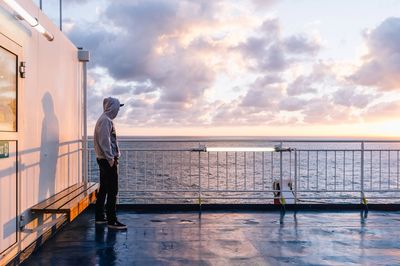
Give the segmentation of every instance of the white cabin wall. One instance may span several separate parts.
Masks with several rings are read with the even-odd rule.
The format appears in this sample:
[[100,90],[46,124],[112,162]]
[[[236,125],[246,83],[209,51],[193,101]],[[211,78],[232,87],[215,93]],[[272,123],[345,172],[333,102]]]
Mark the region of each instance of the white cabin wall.
[[[27,223],[36,218],[30,215],[30,208],[34,205],[62,190],[82,180],[81,169],[81,117],[81,69],[77,55],[77,49],[72,43],[39,9],[31,0],[19,0],[18,2],[50,32],[55,36],[54,40],[50,42],[24,21],[15,20],[9,8],[0,1],[0,33],[21,46],[23,55],[22,61],[26,61],[26,79],[19,79],[18,98],[18,146],[19,154],[18,158],[19,206],[19,211]],[[20,239],[26,239],[19,245],[22,249],[35,240],[39,233],[32,233],[20,232]]]
[[[23,21],[17,21],[29,28],[29,34],[21,33],[14,38],[22,46],[26,63],[26,77],[19,89],[20,98],[19,107],[19,150],[22,155],[20,163],[27,166],[34,165],[36,166],[21,169],[21,207],[22,211],[75,183],[79,181],[81,177],[77,163],[71,163],[77,161],[79,155],[78,151],[80,138],[80,104],[79,63],[77,57],[77,49],[59,30],[30,0],[20,0],[21,5],[31,14],[36,16],[41,24],[56,37],[50,42]],[[69,142],[76,142],[73,144],[65,144]]]

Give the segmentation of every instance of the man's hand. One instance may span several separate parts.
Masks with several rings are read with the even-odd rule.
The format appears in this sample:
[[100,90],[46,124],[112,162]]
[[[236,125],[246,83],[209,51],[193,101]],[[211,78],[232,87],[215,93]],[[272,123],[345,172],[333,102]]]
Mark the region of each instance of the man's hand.
[[113,159],[109,160],[108,161],[108,162],[111,168],[112,166],[113,168],[115,161],[114,159]]

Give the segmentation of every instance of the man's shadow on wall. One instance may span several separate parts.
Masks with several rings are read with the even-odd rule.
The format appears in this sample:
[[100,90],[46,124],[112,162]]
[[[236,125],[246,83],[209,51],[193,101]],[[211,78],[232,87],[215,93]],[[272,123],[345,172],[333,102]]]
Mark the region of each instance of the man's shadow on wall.
[[42,123],[41,134],[40,159],[39,167],[40,172],[39,179],[39,201],[43,200],[51,196],[55,193],[56,177],[57,165],[59,153],[59,145],[60,141],[59,136],[59,124],[58,119],[54,111],[54,103],[51,94],[47,91],[42,98],[42,105],[44,116]]

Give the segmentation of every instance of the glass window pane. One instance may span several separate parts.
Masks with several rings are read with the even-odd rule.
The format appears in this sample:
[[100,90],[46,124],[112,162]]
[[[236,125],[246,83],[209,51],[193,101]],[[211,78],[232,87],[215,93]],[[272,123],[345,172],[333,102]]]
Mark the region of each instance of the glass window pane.
[[16,131],[17,103],[16,104],[17,96],[16,98],[17,90],[17,56],[6,50],[0,47],[0,131]]

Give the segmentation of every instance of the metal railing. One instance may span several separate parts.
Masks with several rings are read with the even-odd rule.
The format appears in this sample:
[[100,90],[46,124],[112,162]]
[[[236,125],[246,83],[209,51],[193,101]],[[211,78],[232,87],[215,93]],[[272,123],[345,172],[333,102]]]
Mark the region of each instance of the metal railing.
[[[287,140],[283,141],[269,140],[258,140],[249,148],[242,149],[249,141],[230,140],[200,141],[209,148],[220,145],[231,146],[228,152],[217,148],[210,151],[202,146],[197,147],[199,141],[189,140],[159,141],[149,140],[129,140],[120,142],[122,156],[119,165],[119,203],[272,203],[274,199],[286,203],[364,203],[368,202],[394,203],[400,200],[399,161],[400,141],[314,140]],[[98,181],[99,173],[93,149],[89,149],[89,181]],[[275,146],[292,148],[292,150],[275,151],[260,151],[260,146]]]

